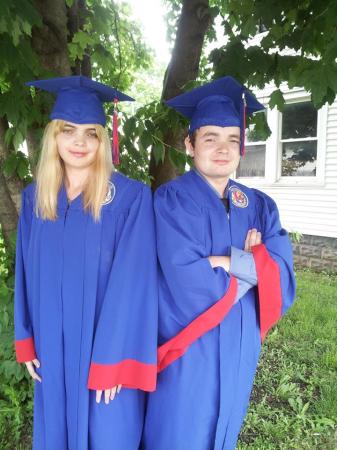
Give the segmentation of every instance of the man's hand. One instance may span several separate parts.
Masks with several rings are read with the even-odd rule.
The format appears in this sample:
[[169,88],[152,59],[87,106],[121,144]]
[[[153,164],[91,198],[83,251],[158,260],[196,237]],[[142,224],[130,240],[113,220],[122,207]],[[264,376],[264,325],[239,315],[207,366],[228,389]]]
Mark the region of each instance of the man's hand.
[[262,240],[262,238],[261,233],[257,231],[258,230],[254,228],[249,230],[246,237],[244,250],[247,252],[251,252],[253,250],[251,250],[253,246],[261,244]]
[[[104,390],[104,400],[106,404],[109,404],[110,399],[111,401],[114,400],[116,394],[120,394],[119,393],[122,387],[122,385],[118,385],[114,387],[113,388]],[[103,391],[101,390],[97,390],[96,393],[96,402],[99,403],[100,403]]]
[[28,362],[25,362],[26,367],[31,377],[35,380],[42,382],[41,378],[37,373],[35,369],[40,367],[40,363],[37,358],[33,360]]
[[230,257],[228,256],[209,256],[208,259],[212,267],[213,268],[217,267],[221,267],[226,271],[228,272],[230,267]]

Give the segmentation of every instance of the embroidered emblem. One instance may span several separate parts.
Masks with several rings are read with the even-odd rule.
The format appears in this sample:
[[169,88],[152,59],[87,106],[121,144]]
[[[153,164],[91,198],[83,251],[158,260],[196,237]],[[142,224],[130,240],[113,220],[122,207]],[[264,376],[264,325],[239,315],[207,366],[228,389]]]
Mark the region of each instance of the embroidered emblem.
[[236,186],[232,186],[228,189],[230,189],[231,195],[231,200],[233,204],[234,205],[241,208],[245,208],[247,207],[249,202],[248,199],[247,195]]
[[116,193],[116,189],[114,184],[113,183],[109,181],[108,184],[108,191],[106,196],[103,202],[102,201],[102,205],[106,205],[110,203],[111,203],[114,198]]

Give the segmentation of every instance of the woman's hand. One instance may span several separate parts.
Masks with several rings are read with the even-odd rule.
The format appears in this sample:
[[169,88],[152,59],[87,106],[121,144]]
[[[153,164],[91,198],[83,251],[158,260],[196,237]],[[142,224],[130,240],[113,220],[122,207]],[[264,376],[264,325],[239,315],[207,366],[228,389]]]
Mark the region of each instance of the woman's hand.
[[258,230],[254,228],[249,230],[246,237],[244,250],[247,252],[251,252],[252,251],[251,248],[256,245],[258,245],[262,243],[262,238],[261,233],[257,231]]
[[[118,385],[114,387],[113,388],[104,390],[104,400],[106,404],[109,404],[110,399],[111,401],[114,400],[116,394],[119,394],[120,390],[121,392],[122,385]],[[99,403],[100,403],[103,391],[101,390],[97,390],[96,393],[96,402]]]
[[42,380],[40,376],[37,373],[35,369],[40,367],[40,363],[37,358],[33,360],[28,362],[25,362],[26,367],[31,377],[35,380],[42,382]]

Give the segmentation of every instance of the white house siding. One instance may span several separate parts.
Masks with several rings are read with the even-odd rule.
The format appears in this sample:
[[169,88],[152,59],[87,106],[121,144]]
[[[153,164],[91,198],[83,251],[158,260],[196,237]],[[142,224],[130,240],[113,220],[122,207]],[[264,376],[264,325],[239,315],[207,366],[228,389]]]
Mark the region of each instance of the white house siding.
[[[308,235],[337,238],[337,101],[327,108],[325,119],[321,125],[321,143],[325,148],[325,158],[320,169],[320,176],[314,181],[307,180],[303,177],[292,180],[290,176],[287,180],[276,179],[268,181],[260,179],[244,178],[237,180],[244,184],[258,188],[272,197],[276,202],[279,208],[283,226],[290,231],[296,231]],[[275,138],[271,137],[274,143],[276,142]],[[275,159],[278,153],[275,152]]]

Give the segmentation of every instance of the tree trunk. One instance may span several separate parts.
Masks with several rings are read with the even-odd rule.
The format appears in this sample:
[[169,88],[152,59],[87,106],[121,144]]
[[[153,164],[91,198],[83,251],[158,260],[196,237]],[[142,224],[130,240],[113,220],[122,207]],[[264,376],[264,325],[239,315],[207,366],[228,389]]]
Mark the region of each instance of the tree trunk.
[[[184,0],[178,26],[176,38],[171,60],[168,66],[165,77],[163,86],[162,99],[166,100],[182,93],[182,89],[185,84],[190,81],[195,80],[198,74],[201,54],[205,35],[212,20],[208,0]],[[175,177],[177,173],[166,154],[164,162],[157,165],[153,155],[151,155],[150,168],[150,174],[154,180],[151,188],[155,189],[163,183]],[[166,143],[175,147],[182,147],[182,133],[174,134],[169,132],[163,137]]]
[[49,70],[60,76],[66,76],[71,74],[71,70],[67,47],[68,35],[67,21],[68,21],[66,4],[64,0],[34,0],[34,4],[37,10],[41,14],[43,25],[39,28],[35,27],[32,31],[32,47],[38,56],[44,69]]
[[8,188],[7,181],[5,177],[1,171],[0,174],[0,196],[1,200],[0,205],[0,217],[1,229],[5,244],[6,249],[10,248],[10,241],[11,235],[15,232],[18,218],[18,214],[14,203],[11,198],[11,194]]
[[[7,186],[7,191],[3,191],[10,195],[10,198],[6,200],[7,205],[12,202],[15,210],[18,214],[20,207],[20,203],[21,191],[23,187],[22,181],[17,175],[13,175],[10,177],[4,177],[3,181]],[[0,170],[2,173],[2,167],[4,162],[10,153],[14,152],[14,148],[8,148],[5,142],[5,134],[9,127],[7,120],[3,116],[0,120]],[[15,222],[12,226],[16,225],[17,219],[17,214],[14,221]],[[1,218],[0,221],[1,224]]]
[[[72,7],[68,11],[68,28],[69,32],[68,41],[70,42],[76,32],[83,28],[85,21],[87,13],[86,4],[86,0],[74,0]],[[72,68],[72,73],[75,75],[84,75],[91,78],[91,62],[89,53],[85,53],[82,60],[77,59],[74,66]]]
[[0,200],[1,198],[0,207],[0,218],[1,228],[6,248],[9,248],[11,234],[15,231],[18,218],[18,212],[20,205],[20,194],[22,187],[22,182],[16,175],[9,178],[5,177],[2,170],[3,163],[9,154],[9,150],[5,142],[5,134],[8,128],[8,121],[4,118],[0,118]]
[[[60,76],[66,76],[71,75],[71,68],[69,59],[67,46],[68,40],[68,30],[67,25],[68,23],[67,10],[64,0],[34,0],[34,4],[42,19],[43,27],[34,27],[32,31],[32,37],[31,44],[33,49],[39,58],[43,69],[50,71]],[[38,158],[38,154],[40,146],[39,137],[42,133],[39,130],[39,125],[33,124],[27,131],[26,139],[28,150],[28,154],[33,175],[35,174],[35,169]]]

